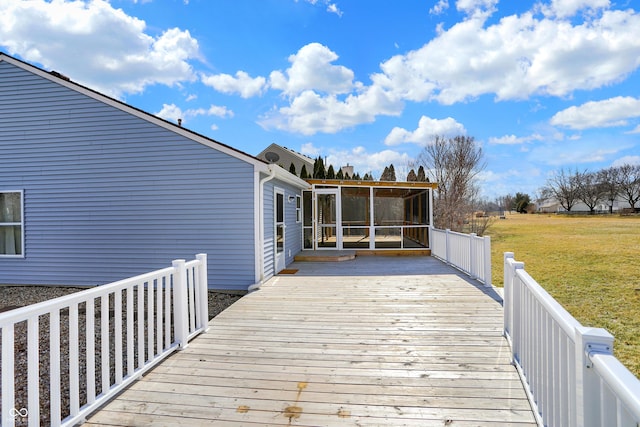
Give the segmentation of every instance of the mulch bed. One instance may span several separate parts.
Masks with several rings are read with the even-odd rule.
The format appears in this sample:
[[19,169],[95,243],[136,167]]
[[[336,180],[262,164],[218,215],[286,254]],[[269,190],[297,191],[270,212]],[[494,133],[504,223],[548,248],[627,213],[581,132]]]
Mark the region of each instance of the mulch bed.
[[[77,292],[87,288],[52,286],[0,286],[0,312],[18,308]],[[15,370],[15,390],[16,411],[15,426],[28,426],[28,415],[24,417],[27,405],[27,340],[27,326],[25,321],[15,325],[15,354],[14,358]],[[39,321],[40,337],[40,425],[50,424],[49,403],[49,321],[48,316],[41,316]],[[61,370],[61,379],[60,383],[63,418],[69,414],[68,352],[69,348],[67,310],[62,310],[60,326]],[[210,320],[241,298],[243,294],[209,291],[208,300],[208,313]],[[86,363],[85,350],[86,341],[84,325],[85,309],[81,306],[79,312],[79,321],[81,325],[79,332],[80,384],[86,384],[86,376],[85,367]],[[96,350],[96,392],[101,393],[100,363],[102,355]],[[110,359],[114,361],[114,339],[113,322],[110,321],[111,332]],[[86,404],[86,387],[84,392],[81,385],[80,405]],[[96,331],[100,330],[100,316],[97,308],[95,321]],[[100,333],[95,336],[96,349],[100,349]],[[115,376],[112,365],[112,381]],[[126,370],[126,354],[124,364]],[[135,346],[137,358],[137,344]]]

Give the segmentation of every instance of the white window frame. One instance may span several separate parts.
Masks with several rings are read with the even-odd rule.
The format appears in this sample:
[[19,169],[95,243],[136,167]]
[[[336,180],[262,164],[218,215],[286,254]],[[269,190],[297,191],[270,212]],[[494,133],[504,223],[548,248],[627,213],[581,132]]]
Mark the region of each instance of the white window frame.
[[0,222],[0,227],[9,226],[7,227],[15,226],[19,226],[21,231],[20,235],[21,241],[21,254],[6,254],[0,253],[0,258],[25,258],[25,228],[24,224],[25,220],[24,203],[24,190],[0,190],[0,194],[14,193],[18,193],[20,196],[20,222]]
[[297,195],[295,196],[296,210],[296,223],[301,223],[302,221],[302,199],[301,195]]

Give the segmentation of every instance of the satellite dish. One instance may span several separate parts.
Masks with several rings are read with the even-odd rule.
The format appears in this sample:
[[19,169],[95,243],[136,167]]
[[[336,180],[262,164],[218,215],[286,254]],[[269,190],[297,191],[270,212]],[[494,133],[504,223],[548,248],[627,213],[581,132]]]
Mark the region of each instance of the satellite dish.
[[280,158],[280,156],[276,153],[272,152],[269,152],[265,153],[265,158],[268,162],[272,163],[276,163]]

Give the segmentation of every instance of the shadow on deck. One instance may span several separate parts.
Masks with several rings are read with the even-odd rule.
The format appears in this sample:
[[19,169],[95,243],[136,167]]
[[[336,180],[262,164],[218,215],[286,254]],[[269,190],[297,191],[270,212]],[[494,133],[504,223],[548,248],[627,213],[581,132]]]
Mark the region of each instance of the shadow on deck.
[[432,257],[389,258],[383,257],[359,257],[354,260],[338,263],[302,262],[289,265],[292,274],[275,276],[259,291],[246,296],[211,321],[209,331],[192,341],[186,349],[172,356],[89,419],[86,425],[287,425],[310,426],[348,425],[439,426],[535,426],[534,417],[515,368],[510,363],[510,352],[501,331],[503,324],[501,298],[494,290],[470,280],[463,274]]

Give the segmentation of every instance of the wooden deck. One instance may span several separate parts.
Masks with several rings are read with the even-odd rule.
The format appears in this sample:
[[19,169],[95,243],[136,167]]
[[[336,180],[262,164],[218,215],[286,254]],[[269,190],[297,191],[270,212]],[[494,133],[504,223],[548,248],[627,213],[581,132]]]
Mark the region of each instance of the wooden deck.
[[393,258],[377,257],[360,257],[355,260],[337,263],[295,263],[288,268],[300,270],[295,274],[276,276],[260,290],[245,297],[210,322],[209,331],[195,339],[185,350],[172,356],[89,419],[85,425],[198,425],[393,426],[535,426],[534,417],[515,369],[509,362],[509,352],[502,334],[502,308],[495,293],[471,282],[455,270],[430,257]]

